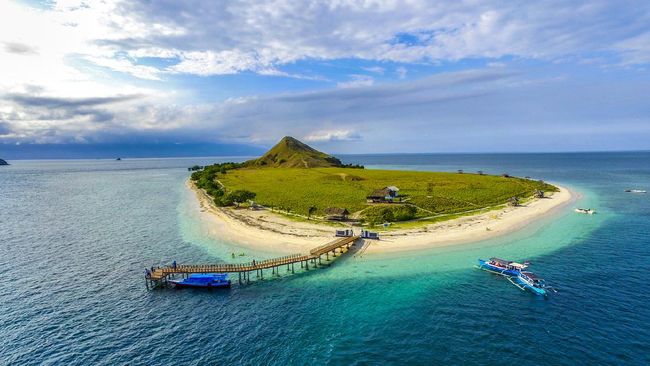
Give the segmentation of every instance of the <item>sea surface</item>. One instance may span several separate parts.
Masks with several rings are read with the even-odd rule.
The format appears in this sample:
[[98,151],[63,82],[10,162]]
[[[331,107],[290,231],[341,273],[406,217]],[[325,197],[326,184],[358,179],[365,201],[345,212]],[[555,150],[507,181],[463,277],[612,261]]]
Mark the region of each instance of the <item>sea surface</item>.
[[[528,176],[567,186],[582,196],[575,206],[596,208],[598,215],[575,214],[571,207],[507,236],[478,243],[390,255],[345,255],[328,267],[265,280],[224,291],[146,290],[143,268],[171,263],[248,261],[280,254],[255,252],[209,235],[210,223],[200,212],[193,194],[187,190],[188,166],[243,158],[208,158],[97,160],[18,160],[0,170],[0,365],[306,365],[440,364],[595,365],[650,365],[650,194],[625,194],[624,188],[650,189],[650,152],[622,153],[446,155],[434,154],[343,156],[344,161],[365,164],[367,168],[470,171]],[[531,269],[547,279],[558,291],[545,299],[521,291],[504,279],[473,268],[477,259],[492,256],[532,261]]]

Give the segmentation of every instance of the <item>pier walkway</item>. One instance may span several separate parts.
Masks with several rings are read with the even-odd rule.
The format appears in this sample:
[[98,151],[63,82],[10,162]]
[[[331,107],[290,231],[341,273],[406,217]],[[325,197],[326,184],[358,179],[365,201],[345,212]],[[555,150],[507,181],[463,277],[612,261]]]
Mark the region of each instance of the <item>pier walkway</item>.
[[229,264],[225,263],[219,264],[190,265],[182,264],[174,266],[167,266],[155,269],[146,277],[147,283],[147,287],[157,287],[167,284],[168,279],[177,275],[186,276],[190,274],[219,273],[237,273],[239,277],[239,284],[249,283],[251,273],[255,272],[257,278],[263,278],[265,269],[272,269],[272,274],[279,274],[279,268],[286,265],[287,271],[294,273],[294,264],[299,263],[302,268],[309,270],[309,264],[316,266],[322,264],[322,257],[325,256],[328,261],[331,253],[334,258],[337,254],[337,250],[341,254],[348,250],[361,236],[351,236],[339,238],[331,242],[312,249],[308,254],[296,254],[275,258],[245,263]]

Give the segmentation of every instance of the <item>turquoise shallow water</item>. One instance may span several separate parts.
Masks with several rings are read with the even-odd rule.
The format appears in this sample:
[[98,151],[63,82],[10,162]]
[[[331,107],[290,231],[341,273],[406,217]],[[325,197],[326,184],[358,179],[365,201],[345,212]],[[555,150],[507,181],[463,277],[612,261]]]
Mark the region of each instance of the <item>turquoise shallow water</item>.
[[[650,189],[650,153],[614,153],[610,154],[424,155],[347,156],[346,161],[363,163],[370,168],[398,168],[428,170],[474,170],[532,176],[567,185],[584,195],[578,205],[596,207],[600,213],[594,216],[578,215],[567,210],[510,235],[480,243],[386,256],[344,257],[328,268],[262,282],[224,292],[178,291],[146,291],[142,275],[143,267],[176,261],[183,262],[231,261],[229,252],[246,252],[242,260],[271,256],[276,253],[258,253],[210,237],[184,184],[187,166],[224,160],[219,158],[153,159],[114,161],[16,161],[0,170],[0,274],[4,280],[0,290],[0,364],[81,364],[334,364],[488,364],[506,360],[522,364],[647,364],[650,340],[649,280],[650,196],[623,193],[629,186]],[[472,269],[477,258],[493,255],[532,260],[534,269],[555,285],[559,292],[546,300],[531,297],[500,278]]]

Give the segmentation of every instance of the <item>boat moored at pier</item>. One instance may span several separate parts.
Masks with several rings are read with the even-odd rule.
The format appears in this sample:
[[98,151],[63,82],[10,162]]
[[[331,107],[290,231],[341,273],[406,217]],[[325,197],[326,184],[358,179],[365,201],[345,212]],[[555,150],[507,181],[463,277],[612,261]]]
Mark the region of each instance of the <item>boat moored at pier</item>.
[[170,280],[169,282],[176,288],[230,288],[231,282],[228,278],[228,274],[193,274],[182,280]]

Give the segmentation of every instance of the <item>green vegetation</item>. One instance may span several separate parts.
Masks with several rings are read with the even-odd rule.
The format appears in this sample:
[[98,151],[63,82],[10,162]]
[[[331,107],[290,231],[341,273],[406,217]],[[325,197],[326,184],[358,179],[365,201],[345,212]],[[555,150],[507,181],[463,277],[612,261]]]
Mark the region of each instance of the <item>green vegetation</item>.
[[411,220],[417,217],[418,208],[412,205],[403,205],[388,204],[384,205],[374,205],[363,210],[363,217],[368,224],[378,224],[386,222],[395,222]]
[[[344,167],[340,160],[332,156],[316,150],[292,137],[286,136],[277,144],[261,157],[253,160],[248,161],[244,164],[249,167],[274,167],[297,168],[332,167]],[[355,168],[363,168],[362,166],[356,165],[345,165],[345,167]]]
[[[524,198],[533,196],[536,190],[557,191],[555,187],[541,182],[519,178],[472,174],[378,170],[353,170],[342,168],[324,168],[302,169],[293,168],[251,169],[244,168],[230,171],[217,177],[227,191],[244,189],[257,193],[256,199],[259,204],[306,216],[310,216],[310,208],[317,207],[311,214],[322,215],[324,210],[329,207],[337,207],[346,208],[353,213],[357,212],[369,222],[396,221],[469,211],[504,204],[512,197]],[[399,196],[403,200],[403,204],[367,204],[366,197],[371,191],[392,185],[399,187]]]
[[[217,174],[225,175],[230,170],[240,168],[244,165],[241,163],[228,162],[226,163],[216,164],[206,167],[202,170],[197,170],[192,173],[191,178],[199,188],[203,189],[213,198],[215,203],[219,206],[228,206],[236,203],[237,205],[255,197],[255,193],[245,191],[251,194],[245,194],[241,192],[242,190],[226,193],[223,186],[217,181]],[[244,198],[252,195],[252,198]]]
[[[356,218],[371,224],[387,222],[401,222],[415,219],[436,220],[443,216],[449,217],[471,211],[478,211],[509,203],[514,205],[543,191],[557,191],[556,187],[543,182],[512,177],[507,175],[493,176],[482,174],[427,172],[380,170],[366,170],[361,166],[343,165],[338,159],[314,149],[291,137],[285,137],[261,158],[241,163],[220,163],[202,168],[197,166],[189,169],[200,169],[193,172],[191,178],[199,188],[205,189],[218,206],[239,205],[253,199],[261,205],[310,219],[315,216],[324,216],[326,210],[334,208],[346,209]],[[372,192],[390,186],[398,186],[399,194],[393,203],[384,202],[383,196],[378,198],[379,203],[368,204],[367,196]]]

